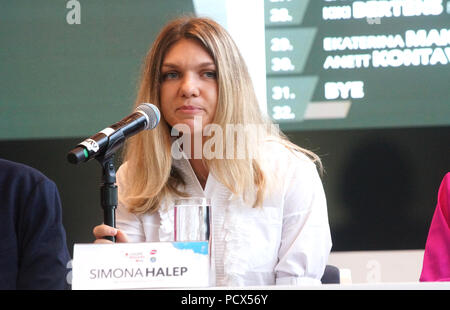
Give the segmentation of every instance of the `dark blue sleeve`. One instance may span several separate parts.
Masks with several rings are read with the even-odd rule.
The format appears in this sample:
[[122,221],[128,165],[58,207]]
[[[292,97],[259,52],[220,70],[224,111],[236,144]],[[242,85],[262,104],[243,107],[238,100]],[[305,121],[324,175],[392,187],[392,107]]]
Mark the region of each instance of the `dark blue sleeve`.
[[42,178],[30,191],[25,199],[20,211],[20,216],[17,224],[19,261],[18,262],[17,289],[65,289],[69,288],[66,279],[66,275],[68,271],[67,264],[70,259],[69,253],[67,248],[65,231],[62,224],[62,211],[59,193],[55,184],[47,178]]

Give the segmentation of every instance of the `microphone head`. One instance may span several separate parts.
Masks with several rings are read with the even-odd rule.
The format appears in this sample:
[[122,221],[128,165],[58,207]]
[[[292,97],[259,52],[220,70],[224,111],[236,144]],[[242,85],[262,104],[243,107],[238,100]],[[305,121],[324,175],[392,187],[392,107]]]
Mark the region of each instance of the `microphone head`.
[[136,108],[136,112],[139,112],[143,114],[147,119],[147,125],[145,129],[151,129],[155,128],[158,124],[160,120],[160,112],[158,108],[154,105],[150,103],[143,103]]

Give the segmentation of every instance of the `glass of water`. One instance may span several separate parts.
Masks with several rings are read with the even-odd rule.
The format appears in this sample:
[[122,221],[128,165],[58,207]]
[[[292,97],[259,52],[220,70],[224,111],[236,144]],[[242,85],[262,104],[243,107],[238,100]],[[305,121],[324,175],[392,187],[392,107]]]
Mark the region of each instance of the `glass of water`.
[[175,200],[173,212],[174,218],[174,241],[178,242],[199,241],[209,241],[210,233],[210,199],[199,197],[192,197],[188,198],[182,198]]

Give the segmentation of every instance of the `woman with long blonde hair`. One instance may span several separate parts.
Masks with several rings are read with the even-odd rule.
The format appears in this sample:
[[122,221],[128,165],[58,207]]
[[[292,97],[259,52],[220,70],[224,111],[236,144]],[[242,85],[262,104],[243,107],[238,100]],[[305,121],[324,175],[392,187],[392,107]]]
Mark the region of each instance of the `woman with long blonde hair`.
[[238,49],[229,34],[213,20],[205,18],[183,17],[172,21],[164,27],[148,52],[142,70],[141,81],[135,105],[150,101],[160,109],[162,117],[156,129],[143,132],[129,139],[125,148],[124,164],[118,169],[119,202],[117,213],[117,230],[102,224],[94,228],[95,242],[109,242],[103,236],[116,236],[117,242],[171,241],[173,226],[170,211],[174,200],[181,197],[203,197],[211,200],[212,215],[211,244],[216,286],[319,283],[325,267],[331,247],[331,240],[324,192],[318,171],[322,169],[320,160],[315,154],[292,143],[261,113],[246,65]]

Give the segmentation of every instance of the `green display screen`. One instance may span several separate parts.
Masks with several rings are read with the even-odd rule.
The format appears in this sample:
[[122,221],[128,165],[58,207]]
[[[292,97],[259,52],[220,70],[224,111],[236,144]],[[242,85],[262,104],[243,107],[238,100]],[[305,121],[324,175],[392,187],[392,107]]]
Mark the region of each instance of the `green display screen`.
[[[150,45],[161,28],[168,20],[181,14],[208,12],[229,27],[236,41],[247,43],[241,50],[250,62],[257,60],[252,66],[263,70],[253,75],[263,82],[254,81],[261,104],[269,116],[285,130],[351,129],[398,127],[445,126],[450,124],[450,1],[438,0],[395,0],[373,1],[329,0],[249,0],[244,1],[220,0],[176,0],[158,1],[136,0],[126,4],[120,0],[63,1],[45,0],[0,1],[0,139],[14,139],[80,137],[91,135],[130,113],[135,99],[141,64]],[[252,30],[248,37],[240,38],[246,30],[250,29],[261,14],[261,31]],[[258,37],[263,44],[252,44]]]

